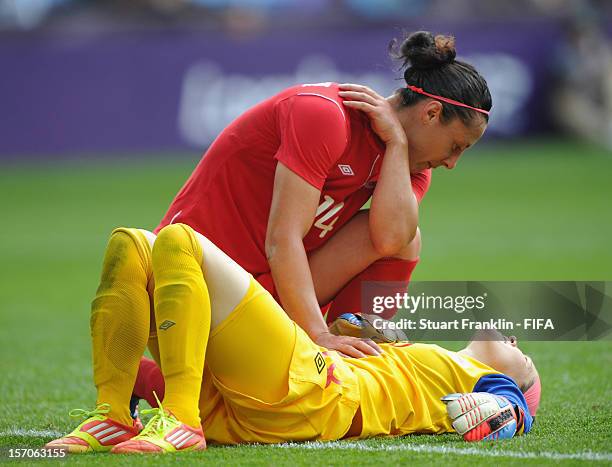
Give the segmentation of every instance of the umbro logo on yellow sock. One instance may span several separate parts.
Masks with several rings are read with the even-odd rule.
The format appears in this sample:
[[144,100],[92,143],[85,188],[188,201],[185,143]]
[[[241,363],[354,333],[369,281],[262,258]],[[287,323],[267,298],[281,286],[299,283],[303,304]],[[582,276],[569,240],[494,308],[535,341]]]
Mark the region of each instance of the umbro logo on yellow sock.
[[174,321],[168,320],[166,320],[160,324],[159,329],[162,330],[166,330],[176,324]]

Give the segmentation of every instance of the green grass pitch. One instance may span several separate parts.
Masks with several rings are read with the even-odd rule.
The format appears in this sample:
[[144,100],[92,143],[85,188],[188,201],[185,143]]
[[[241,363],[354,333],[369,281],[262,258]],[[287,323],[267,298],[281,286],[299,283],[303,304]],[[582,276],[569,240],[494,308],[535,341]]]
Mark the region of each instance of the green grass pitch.
[[[71,408],[92,406],[95,392],[91,381],[89,330],[89,303],[97,283],[104,245],[112,228],[119,225],[153,228],[194,166],[198,154],[157,157],[119,158],[49,163],[13,163],[0,166],[0,197],[2,204],[0,242],[0,462],[8,461],[8,447],[39,447],[56,434],[68,431],[75,424],[66,413]],[[455,171],[437,171],[420,213],[423,238],[422,260],[413,278],[421,280],[612,280],[612,170],[612,155],[586,145],[544,142],[483,145],[466,154]],[[211,447],[207,452],[152,459],[105,455],[72,456],[64,462],[83,465],[193,464],[203,462],[226,465],[294,465],[505,464],[612,463],[612,340],[593,342],[525,342],[522,347],[533,356],[543,379],[543,401],[532,434],[500,443],[465,444],[457,435],[381,438],[356,442],[271,446]]]

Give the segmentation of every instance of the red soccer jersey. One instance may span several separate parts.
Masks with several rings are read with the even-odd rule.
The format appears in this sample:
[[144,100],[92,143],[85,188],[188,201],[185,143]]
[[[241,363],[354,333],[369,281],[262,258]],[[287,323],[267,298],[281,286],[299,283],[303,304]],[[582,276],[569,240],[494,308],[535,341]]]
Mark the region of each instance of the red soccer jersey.
[[[372,194],[384,156],[385,146],[373,131],[365,114],[345,107],[339,95],[337,83],[318,83],[292,87],[255,106],[236,119],[217,137],[172,203],[155,232],[171,223],[185,223],[207,237],[249,272],[256,276],[269,271],[265,250],[265,237],[272,197],[276,164],[278,160],[322,193],[314,222],[303,241],[307,252],[316,249],[324,243],[363,206]],[[413,190],[420,201],[429,187],[431,170],[412,175]]]

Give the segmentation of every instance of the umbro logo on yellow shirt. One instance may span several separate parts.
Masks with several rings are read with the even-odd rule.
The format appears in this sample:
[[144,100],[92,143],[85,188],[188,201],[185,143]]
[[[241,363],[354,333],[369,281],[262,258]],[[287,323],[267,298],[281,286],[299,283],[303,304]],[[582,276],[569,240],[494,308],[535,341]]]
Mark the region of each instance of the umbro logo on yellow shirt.
[[325,367],[325,361],[323,356],[319,351],[315,356],[314,361],[316,369],[319,374],[322,372]]

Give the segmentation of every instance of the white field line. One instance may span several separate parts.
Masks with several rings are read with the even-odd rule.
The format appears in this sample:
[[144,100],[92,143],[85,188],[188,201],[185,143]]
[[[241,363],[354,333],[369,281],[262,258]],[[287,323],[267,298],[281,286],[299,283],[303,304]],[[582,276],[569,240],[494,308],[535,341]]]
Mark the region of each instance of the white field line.
[[[316,450],[333,449],[354,450],[372,452],[392,452],[397,451],[444,454],[468,456],[477,456],[499,458],[534,459],[563,460],[606,461],[612,461],[612,453],[600,453],[588,451],[577,453],[560,453],[547,451],[537,452],[505,451],[486,449],[478,449],[474,447],[467,447],[463,448],[448,446],[440,446],[428,444],[412,444],[407,442],[403,444],[383,445],[374,446],[361,442],[336,441],[330,442],[287,443],[268,446],[272,448],[289,449],[312,449]],[[0,438],[15,436],[34,438],[57,438],[65,433],[52,430],[18,429],[10,429],[5,431],[0,431]]]
[[5,431],[0,431],[0,438],[3,438],[15,436],[30,438],[53,437],[59,437],[65,434],[54,430],[47,430],[25,429],[15,428],[13,429],[9,429]]
[[535,452],[505,451],[486,449],[480,449],[473,447],[464,447],[440,446],[428,444],[412,444],[407,442],[402,444],[372,446],[362,442],[348,442],[337,441],[331,442],[289,443],[275,445],[273,447],[288,449],[336,449],[355,450],[373,452],[390,452],[399,451],[458,455],[467,456],[476,456],[502,458],[535,459],[562,460],[607,461],[612,461],[612,453],[600,453],[588,451],[577,453],[560,453],[547,451]]

